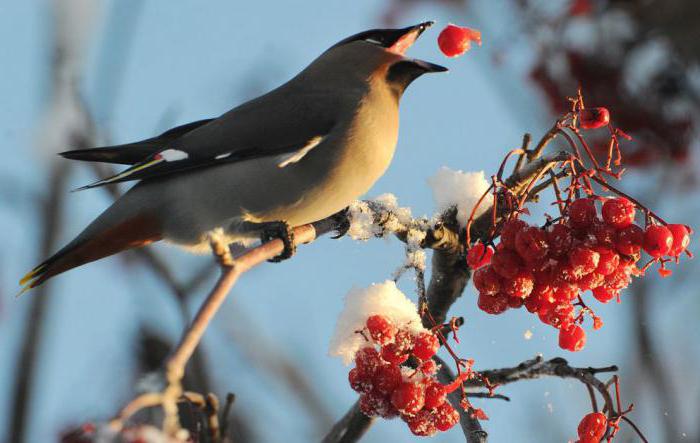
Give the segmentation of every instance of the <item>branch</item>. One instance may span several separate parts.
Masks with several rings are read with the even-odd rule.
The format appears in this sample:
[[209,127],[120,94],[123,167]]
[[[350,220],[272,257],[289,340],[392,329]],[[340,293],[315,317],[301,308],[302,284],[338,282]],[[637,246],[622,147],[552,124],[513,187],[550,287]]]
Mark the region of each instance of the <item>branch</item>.
[[367,431],[376,419],[365,416],[360,412],[358,400],[350,409],[333,427],[327,435],[323,438],[322,443],[348,443],[358,441]]
[[[478,419],[473,416],[473,409],[465,410],[461,406],[461,393],[458,389],[448,395],[449,400],[460,415],[460,423],[467,442],[470,443],[487,443],[488,434],[483,429]],[[440,365],[440,369],[438,373],[438,379],[443,385],[448,385],[454,381],[454,376],[448,365],[444,361],[438,357],[433,357]]]

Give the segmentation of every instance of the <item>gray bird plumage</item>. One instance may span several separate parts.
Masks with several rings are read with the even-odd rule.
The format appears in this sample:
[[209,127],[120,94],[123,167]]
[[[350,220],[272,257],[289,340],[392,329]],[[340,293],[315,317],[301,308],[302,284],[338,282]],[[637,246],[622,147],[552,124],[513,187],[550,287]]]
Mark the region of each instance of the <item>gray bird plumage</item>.
[[440,66],[404,57],[403,52],[431,23],[425,23],[404,29],[368,31],[346,39],[325,52],[289,82],[214,119],[196,122],[170,130],[160,136],[120,147],[97,148],[63,153],[66,158],[132,164],[126,171],[88,186],[93,187],[121,181],[141,180],[92,223],[72,242],[25,277],[22,282],[30,288],[61,272],[125,249],[164,239],[196,251],[207,251],[212,233],[230,242],[258,239],[267,225],[283,222],[296,226],[322,219],[342,209],[369,190],[390,164],[398,138],[399,100],[405,88],[422,73],[445,71]]

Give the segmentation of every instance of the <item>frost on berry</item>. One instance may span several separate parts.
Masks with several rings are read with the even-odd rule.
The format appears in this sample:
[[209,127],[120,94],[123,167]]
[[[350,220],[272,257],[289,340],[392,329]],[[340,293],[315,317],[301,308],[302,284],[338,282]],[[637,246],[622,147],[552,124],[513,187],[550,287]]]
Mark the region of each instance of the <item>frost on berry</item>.
[[602,211],[603,220],[609,225],[615,228],[620,229],[629,226],[634,222],[636,211],[634,204],[629,200],[623,197],[609,199],[603,204]]
[[563,224],[558,223],[550,226],[547,231],[547,239],[551,253],[555,256],[561,256],[565,255],[570,251],[573,241],[573,235],[570,228]]
[[570,252],[569,261],[574,270],[574,274],[577,276],[583,276],[595,271],[599,264],[600,254],[594,250],[586,247],[576,247]]
[[396,333],[397,329],[389,319],[382,315],[372,315],[366,320],[366,325],[371,337],[377,344],[382,345],[393,341]]
[[489,314],[496,315],[500,314],[506,311],[509,307],[509,298],[507,294],[503,293],[497,293],[499,294],[492,295],[480,294],[478,298],[477,305],[481,310]]
[[459,414],[449,402],[445,402],[440,406],[439,406],[435,412],[435,424],[438,430],[443,431],[447,431],[459,422]]
[[352,368],[348,375],[349,384],[353,390],[359,393],[365,393],[370,392],[373,388],[372,377],[365,374],[361,374],[357,368]]
[[547,234],[541,229],[534,227],[528,227],[521,230],[516,234],[515,241],[515,248],[520,257],[529,262],[537,261],[545,257],[548,251],[549,245],[547,241]]
[[381,360],[379,354],[375,348],[371,347],[365,347],[358,351],[355,356],[355,361],[356,367],[359,376],[369,378],[374,377],[381,365]]
[[598,265],[596,268],[596,272],[604,276],[609,275],[616,270],[619,265],[620,259],[619,255],[611,249],[607,247],[601,246],[592,248],[599,254],[599,260]]
[[414,435],[421,436],[432,436],[438,431],[433,414],[426,410],[422,410],[412,417],[408,419],[408,424],[409,428]]
[[491,295],[497,294],[501,289],[501,277],[493,270],[492,266],[486,266],[477,270],[474,274],[473,280],[476,289],[482,294]]
[[572,201],[568,208],[569,221],[572,228],[584,229],[590,226],[597,218],[597,212],[594,199],[589,198],[583,198]]
[[400,368],[398,364],[386,363],[381,366],[377,372],[373,380],[374,388],[380,393],[386,395],[390,395],[393,391],[402,381],[402,376]]
[[441,31],[438,37],[438,44],[441,51],[448,57],[457,57],[468,51],[471,47],[471,42],[476,42],[480,47],[481,43],[481,34],[478,30],[474,30],[466,27],[462,27],[450,24]]
[[424,407],[427,409],[434,409],[438,407],[443,404],[446,400],[447,396],[447,392],[444,385],[436,381],[431,381],[427,386],[425,392],[425,400]]
[[658,258],[669,253],[673,244],[673,234],[666,226],[658,225],[649,225],[644,233],[643,246],[644,249],[651,257]]
[[423,408],[425,400],[425,392],[424,388],[420,383],[406,382],[402,382],[393,392],[391,396],[391,403],[402,415],[414,415]]
[[561,328],[559,334],[559,346],[564,349],[574,352],[582,350],[584,348],[586,341],[586,335],[584,330],[579,325],[572,324]]
[[414,356],[421,360],[428,360],[436,353],[439,348],[439,340],[432,332],[422,332],[415,336],[413,352]]
[[376,391],[370,391],[372,392],[362,394],[360,397],[359,407],[361,412],[368,417],[380,416],[386,418],[392,418],[399,414],[387,397]]
[[594,412],[586,415],[580,422],[577,429],[579,438],[583,442],[599,442],[606,432],[608,425],[608,421],[606,416],[599,412]]
[[527,298],[531,293],[534,287],[534,279],[531,272],[524,270],[520,270],[516,276],[511,279],[505,279],[503,286],[503,291],[511,297],[523,299]]

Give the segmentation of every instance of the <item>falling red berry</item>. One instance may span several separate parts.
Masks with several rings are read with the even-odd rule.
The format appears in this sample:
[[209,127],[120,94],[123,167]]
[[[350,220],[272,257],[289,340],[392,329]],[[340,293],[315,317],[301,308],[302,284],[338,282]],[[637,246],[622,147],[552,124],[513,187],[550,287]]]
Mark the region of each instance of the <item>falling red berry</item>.
[[601,440],[607,429],[608,424],[607,417],[603,414],[599,412],[592,412],[583,417],[578,426],[578,435],[582,442],[598,442]]
[[586,129],[597,129],[608,125],[610,120],[610,115],[608,110],[602,106],[597,108],[589,108],[581,110],[579,114],[579,123],[581,128]]
[[449,23],[441,32],[438,37],[438,44],[441,51],[448,57],[456,57],[461,55],[469,50],[471,46],[471,42],[475,41],[480,47],[481,43],[481,35],[480,31],[471,29],[466,27],[460,27]]
[[559,346],[563,349],[575,352],[582,350],[584,348],[586,341],[586,335],[584,330],[579,325],[571,324],[566,327],[561,328],[559,334]]

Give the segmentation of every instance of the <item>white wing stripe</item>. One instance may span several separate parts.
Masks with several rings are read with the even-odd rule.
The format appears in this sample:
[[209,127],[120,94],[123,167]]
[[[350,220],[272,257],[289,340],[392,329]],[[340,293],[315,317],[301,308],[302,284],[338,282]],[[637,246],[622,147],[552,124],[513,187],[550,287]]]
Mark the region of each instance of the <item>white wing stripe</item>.
[[290,164],[296,163],[302,159],[309,152],[323,141],[324,137],[320,136],[315,136],[308,141],[307,144],[300,149],[291,153],[285,154],[279,157],[280,162],[278,164],[278,168],[283,168]]

